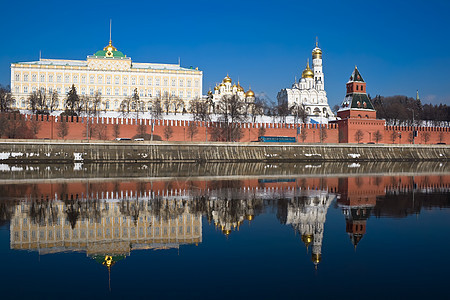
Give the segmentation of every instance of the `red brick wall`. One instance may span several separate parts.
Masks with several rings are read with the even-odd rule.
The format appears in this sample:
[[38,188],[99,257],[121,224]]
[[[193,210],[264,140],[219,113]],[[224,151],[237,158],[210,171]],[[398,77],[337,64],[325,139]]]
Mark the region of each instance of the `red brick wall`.
[[[355,134],[358,129],[362,129],[364,136],[361,143],[375,142],[374,133],[379,129],[383,137],[378,143],[393,144],[391,137],[392,132],[401,133],[401,140],[398,135],[394,143],[409,144],[408,136],[412,131],[412,127],[394,126],[384,126],[384,120],[366,119],[348,119],[339,121],[339,130],[337,122],[326,125],[312,124],[300,124],[300,134],[297,134],[297,125],[277,123],[242,123],[243,138],[239,141],[243,142],[256,141],[258,137],[259,128],[264,127],[266,136],[285,136],[296,137],[299,143],[320,143],[320,132],[326,132],[323,143],[339,143],[339,131],[341,131],[341,142],[356,143]],[[137,134],[138,126],[135,119],[109,118],[95,118],[90,120],[90,124],[103,123],[106,127],[106,136],[108,140],[113,140],[113,124],[120,123],[120,137],[131,138]],[[418,135],[415,139],[415,144],[437,144],[441,139],[443,143],[450,144],[450,127],[417,127]],[[189,141],[188,131],[189,121],[155,120],[154,125],[154,135],[158,135],[164,140],[164,129],[167,125],[173,128],[173,134],[169,141]],[[58,123],[53,116],[39,116],[40,128],[35,138],[42,139],[61,139],[57,134]],[[67,122],[69,126],[68,135],[65,139],[85,139],[86,123],[85,118],[68,117]],[[211,123],[197,122],[198,133],[193,137],[192,141],[206,141],[206,131],[210,141]],[[151,132],[150,120],[141,120],[147,128],[147,134]],[[26,115],[24,117],[29,127],[31,117],[36,116]],[[301,131],[307,133],[303,142]],[[99,139],[94,134],[91,139]],[[429,136],[426,142],[425,135]]]

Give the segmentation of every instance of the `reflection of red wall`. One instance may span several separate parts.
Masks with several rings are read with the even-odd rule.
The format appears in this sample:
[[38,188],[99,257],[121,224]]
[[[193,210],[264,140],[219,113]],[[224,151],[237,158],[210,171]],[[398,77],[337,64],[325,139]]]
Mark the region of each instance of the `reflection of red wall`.
[[[55,195],[59,199],[67,199],[86,198],[87,193],[92,197],[106,198],[106,193],[110,199],[112,193],[118,193],[119,197],[144,192],[162,196],[171,195],[181,195],[186,191],[191,190],[196,191],[200,194],[204,191],[227,187],[248,189],[291,190],[297,189],[308,190],[324,190],[341,195],[339,203],[343,205],[353,206],[364,205],[375,205],[377,196],[385,195],[385,190],[396,189],[411,189],[415,183],[416,188],[437,187],[450,188],[450,175],[441,176],[434,175],[430,176],[420,176],[410,177],[406,176],[380,177],[369,176],[365,177],[334,178],[298,178],[293,182],[263,182],[254,179],[226,181],[222,180],[214,181],[190,181],[184,180],[176,181],[121,181],[95,182],[79,181],[63,183],[48,183],[20,185],[20,192],[15,193],[16,197],[30,196],[35,199],[55,199]],[[3,185],[2,190],[8,185]]]
[[450,187],[450,175],[438,176],[440,175],[432,175],[428,176],[417,176],[413,177],[405,176],[396,176],[376,177],[372,176],[368,177],[357,177],[339,178],[338,192],[342,197],[337,201],[343,205],[351,206],[370,205],[375,206],[377,197],[386,194],[386,190],[397,189],[410,189],[414,187],[421,189],[427,187]]

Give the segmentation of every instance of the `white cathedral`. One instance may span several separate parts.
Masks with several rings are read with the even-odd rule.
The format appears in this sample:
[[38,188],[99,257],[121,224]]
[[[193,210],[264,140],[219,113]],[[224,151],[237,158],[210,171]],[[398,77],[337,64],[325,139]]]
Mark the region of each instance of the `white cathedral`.
[[277,98],[279,105],[287,103],[288,107],[302,106],[308,115],[310,122],[327,123],[329,119],[334,119],[334,115],[329,106],[327,96],[324,87],[324,74],[322,68],[322,50],[318,47],[318,43],[316,40],[316,46],[312,52],[312,69],[310,68],[308,59],[306,68],[302,73],[301,79],[297,82],[297,80],[293,83],[292,88],[287,88],[283,89],[278,93]]

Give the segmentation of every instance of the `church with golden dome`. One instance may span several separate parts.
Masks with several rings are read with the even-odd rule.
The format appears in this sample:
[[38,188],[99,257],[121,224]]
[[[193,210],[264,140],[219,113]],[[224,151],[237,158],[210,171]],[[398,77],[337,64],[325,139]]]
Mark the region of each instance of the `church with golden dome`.
[[278,105],[287,104],[289,108],[300,106],[306,111],[310,122],[327,123],[330,118],[334,119],[334,115],[329,106],[327,96],[324,87],[324,76],[322,62],[322,50],[318,47],[318,43],[316,40],[316,45],[312,52],[312,68],[311,68],[308,59],[306,66],[301,75],[301,78],[293,83],[291,88],[287,88],[283,89],[277,94]]
[[247,104],[253,104],[255,100],[255,94],[250,88],[246,93],[244,89],[240,84],[239,81],[237,83],[232,83],[232,80],[227,73],[227,75],[220,84],[216,84],[214,88],[214,92],[210,91],[208,92],[208,96],[211,96],[216,108],[218,104],[222,97],[227,97],[236,95],[241,101]]

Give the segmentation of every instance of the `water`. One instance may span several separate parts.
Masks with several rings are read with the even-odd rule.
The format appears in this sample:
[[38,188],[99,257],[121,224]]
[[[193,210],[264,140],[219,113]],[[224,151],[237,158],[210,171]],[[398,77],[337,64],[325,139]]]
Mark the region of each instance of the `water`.
[[450,165],[439,163],[352,164],[276,165],[124,165],[2,166],[0,174],[0,282],[3,298],[71,299],[84,298],[146,298],[163,299],[180,298],[233,299],[252,298],[273,299],[324,298],[353,299],[444,298],[447,294],[450,242]]

